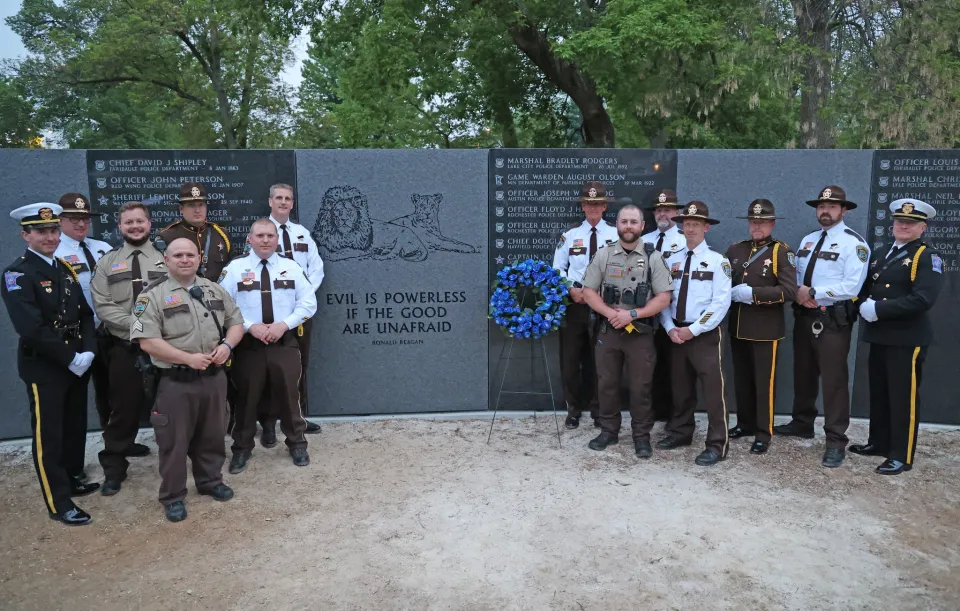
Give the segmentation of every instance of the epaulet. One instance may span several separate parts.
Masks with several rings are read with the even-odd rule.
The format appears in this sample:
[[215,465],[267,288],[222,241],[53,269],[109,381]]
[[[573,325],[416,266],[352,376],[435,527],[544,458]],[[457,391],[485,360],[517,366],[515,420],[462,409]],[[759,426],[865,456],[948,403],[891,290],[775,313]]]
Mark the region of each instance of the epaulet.
[[55,257],[56,260],[70,272],[76,282],[79,284],[79,279],[78,275],[71,265],[61,258],[59,257]]
[[177,220],[170,224],[166,227],[162,229],[157,233],[161,233],[181,224],[181,220]]
[[227,252],[229,253],[231,249],[231,245],[229,239],[224,231],[215,223],[209,223],[220,235],[223,239],[226,245]]
[[610,227],[616,227],[615,223],[610,223],[610,221],[603,219],[604,222]]
[[167,280],[168,277],[166,273],[164,275],[154,279],[153,281],[148,282],[148,284],[144,286],[142,292],[146,292]]
[[773,241],[778,243],[782,245],[784,247],[788,249],[790,248],[789,244],[782,240],[778,239],[774,239]]
[[122,248],[123,244],[122,242],[121,244],[119,244],[110,249],[108,252],[113,252],[118,251]]
[[858,239],[861,242],[865,243],[866,241],[861,236],[851,229],[849,228],[845,228],[844,231],[846,233],[852,235]]

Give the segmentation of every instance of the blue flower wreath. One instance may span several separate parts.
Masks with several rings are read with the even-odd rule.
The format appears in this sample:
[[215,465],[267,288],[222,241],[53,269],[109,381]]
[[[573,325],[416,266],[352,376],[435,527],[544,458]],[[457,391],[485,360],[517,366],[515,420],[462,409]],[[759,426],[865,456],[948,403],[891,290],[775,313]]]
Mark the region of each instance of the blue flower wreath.
[[[541,338],[560,326],[567,308],[570,282],[561,276],[560,272],[545,262],[533,259],[527,259],[502,268],[497,274],[497,280],[494,284],[489,306],[489,316],[513,338]],[[534,308],[522,308],[518,301],[517,286],[530,288],[534,294],[539,296]]]

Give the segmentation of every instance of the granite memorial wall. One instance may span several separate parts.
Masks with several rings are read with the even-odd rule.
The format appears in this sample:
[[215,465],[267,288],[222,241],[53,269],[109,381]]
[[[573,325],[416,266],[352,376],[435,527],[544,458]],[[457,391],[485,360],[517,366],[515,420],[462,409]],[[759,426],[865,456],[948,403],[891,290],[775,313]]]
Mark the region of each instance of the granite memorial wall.
[[[348,415],[486,410],[494,407],[502,380],[504,391],[543,393],[549,390],[541,349],[531,341],[516,341],[507,360],[508,340],[486,316],[491,281],[498,267],[515,258],[537,256],[551,261],[558,234],[580,219],[577,198],[584,180],[604,180],[617,201],[606,212],[611,221],[622,203],[649,206],[658,188],[675,188],[681,201],[703,199],[722,222],[707,233],[708,244],[720,251],[746,236],[745,206],[757,196],[773,200],[781,217],[774,234],[795,247],[800,237],[817,227],[813,210],[804,203],[827,184],[840,184],[860,207],[848,215],[846,222],[873,246],[890,227],[882,205],[905,194],[928,199],[940,211],[926,237],[944,258],[946,283],[936,310],[938,337],[927,358],[921,417],[928,421],[960,423],[948,385],[936,381],[956,379],[960,363],[951,350],[958,343],[948,310],[956,306],[960,201],[958,155],[953,151],[893,151],[555,150],[496,150],[162,151],[0,150],[0,175],[4,212],[34,201],[56,201],[63,192],[78,190],[89,193],[96,211],[94,237],[116,242],[116,209],[134,198],[150,203],[156,230],[176,219],[178,183],[198,177],[210,186],[210,217],[225,227],[233,244],[242,247],[248,222],[267,213],[268,185],[279,181],[296,186],[296,218],[320,245],[326,276],[318,297],[309,378],[312,415]],[[12,396],[0,409],[0,438],[29,436],[27,398],[16,372],[16,337],[7,315],[0,316],[0,356],[3,379]],[[788,335],[779,359],[777,412],[789,413],[792,399],[791,318],[788,314]],[[867,415],[864,345],[850,353],[855,415]],[[549,409],[549,394],[503,394],[499,409]],[[556,408],[563,410],[555,334],[545,343]],[[0,247],[0,261],[11,262],[25,248],[9,218]],[[91,428],[97,426],[91,399]]]

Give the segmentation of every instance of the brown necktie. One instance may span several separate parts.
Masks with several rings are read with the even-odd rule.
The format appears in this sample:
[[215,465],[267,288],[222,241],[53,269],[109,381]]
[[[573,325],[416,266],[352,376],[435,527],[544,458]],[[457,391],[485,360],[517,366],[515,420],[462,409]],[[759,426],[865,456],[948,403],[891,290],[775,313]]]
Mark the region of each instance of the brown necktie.
[[286,224],[281,224],[280,229],[282,230],[283,248],[283,252],[282,256],[292,260],[294,259],[293,254],[293,250],[289,233],[288,232]]
[[267,266],[268,261],[264,259],[260,261],[262,266],[260,282],[261,286],[262,318],[263,324],[272,324],[274,321],[274,317],[272,300],[272,296],[270,288],[270,278]]
[[814,268],[815,265],[822,247],[827,236],[827,232],[823,231],[819,241],[816,245],[805,271],[803,285],[810,287]]
[[598,245],[597,242],[597,231],[595,227],[591,228],[591,233],[589,249],[589,258],[591,261],[596,253]]
[[693,251],[687,250],[687,257],[683,272],[680,290],[677,301],[677,321],[682,323],[686,321],[686,306],[691,264],[692,261]]
[[133,282],[133,291],[135,299],[142,292],[144,284],[139,260],[139,256],[142,252],[138,250],[134,250],[132,254],[133,256],[132,262]]
[[96,262],[91,252],[87,246],[84,241],[80,241],[79,244],[83,252],[89,268],[89,270],[92,274],[95,270]]

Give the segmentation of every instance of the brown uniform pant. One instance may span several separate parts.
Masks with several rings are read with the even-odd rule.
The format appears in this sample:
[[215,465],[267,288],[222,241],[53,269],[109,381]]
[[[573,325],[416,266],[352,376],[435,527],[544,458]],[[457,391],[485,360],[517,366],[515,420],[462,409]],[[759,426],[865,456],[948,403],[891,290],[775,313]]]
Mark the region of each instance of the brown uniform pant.
[[205,375],[191,382],[175,381],[166,376],[161,377],[151,418],[158,446],[159,470],[161,477],[159,500],[164,506],[185,499],[187,478],[186,459],[190,458],[196,487],[201,492],[209,492],[222,482],[222,470],[225,459],[224,440],[228,418],[226,399],[227,381],[222,369],[214,375]]
[[849,376],[847,360],[851,339],[852,325],[838,326],[829,320],[823,319],[823,329],[817,338],[812,331],[812,326],[818,317],[799,312],[795,317],[794,334],[794,400],[792,418],[798,426],[812,432],[818,412],[816,405],[820,381],[823,385],[824,425],[827,447],[845,449],[848,441],[846,434],[850,421]]
[[[300,352],[301,370],[298,386],[299,396],[299,402],[301,413],[304,417],[308,415],[309,408],[307,390],[307,374],[310,350],[310,343],[312,332],[312,318],[301,324],[302,330],[301,336],[296,329],[292,330],[296,337]],[[258,419],[264,429],[275,429],[278,413],[276,407],[272,407],[270,402],[262,401],[257,412]]]
[[560,366],[563,383],[564,398],[569,416],[580,417],[583,410],[587,408],[595,419],[599,412],[598,389],[598,381],[595,363],[595,349],[596,341],[595,332],[592,328],[589,305],[572,303],[568,306],[563,326],[559,328],[559,346]]
[[125,478],[129,464],[126,455],[131,448],[138,432],[144,397],[143,380],[141,372],[136,367],[137,352],[134,347],[128,347],[116,340],[110,346],[106,360],[109,364],[109,392],[108,397],[110,412],[107,424],[103,431],[104,449],[99,452],[99,460],[106,478]]
[[671,366],[670,351],[673,343],[662,326],[658,326],[654,338],[654,343],[658,357],[654,373],[652,388],[652,400],[655,420],[669,421],[673,403],[671,375]]
[[672,416],[665,430],[672,437],[682,442],[691,442],[695,428],[695,413],[697,405],[697,380],[702,385],[708,418],[708,427],[705,446],[719,453],[721,457],[725,457],[728,449],[728,414],[725,399],[725,383],[722,368],[722,330],[718,327],[711,331],[705,332],[682,344],[673,344],[670,353],[671,357],[674,406]]
[[917,442],[920,403],[918,394],[927,347],[911,347],[871,344],[868,363],[869,371],[870,414],[869,443],[886,453],[887,458],[912,465]]
[[[245,335],[234,353],[232,370],[237,387],[237,396],[232,451],[236,453],[253,449],[256,430],[258,407],[263,401],[271,405],[271,412],[279,414],[281,429],[286,438],[288,448],[307,447],[304,432],[307,424],[302,415],[299,400],[298,382],[302,371],[298,343],[293,330],[285,334],[274,344],[264,344],[249,334]],[[264,396],[269,385],[269,397]]]
[[632,436],[633,440],[648,440],[654,423],[650,391],[655,364],[657,359],[652,333],[629,332],[615,329],[605,324],[606,331],[598,334],[596,349],[596,365],[598,376],[600,422],[602,431],[618,436],[622,424],[620,387],[625,364],[629,385],[629,407],[631,415]]
[[746,432],[755,432],[755,440],[769,443],[773,432],[777,359],[780,340],[768,341],[745,340],[731,337],[731,341],[737,408],[737,424]]

